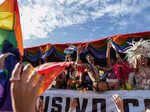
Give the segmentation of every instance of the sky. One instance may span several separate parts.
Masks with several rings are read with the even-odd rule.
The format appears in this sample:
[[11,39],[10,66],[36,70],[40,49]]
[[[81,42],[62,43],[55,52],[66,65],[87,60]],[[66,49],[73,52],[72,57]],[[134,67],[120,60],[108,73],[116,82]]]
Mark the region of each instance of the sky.
[[24,47],[31,47],[40,45],[48,43],[63,43],[82,42],[100,39],[101,38],[108,37],[114,35],[131,33],[149,31],[150,29],[150,0],[18,0],[19,2],[21,21],[23,35]]

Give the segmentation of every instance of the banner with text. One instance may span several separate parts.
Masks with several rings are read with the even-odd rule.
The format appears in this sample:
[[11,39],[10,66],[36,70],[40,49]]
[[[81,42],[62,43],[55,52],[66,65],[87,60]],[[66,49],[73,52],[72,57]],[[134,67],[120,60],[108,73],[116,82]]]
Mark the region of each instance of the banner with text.
[[138,90],[128,91],[124,90],[118,91],[109,91],[101,93],[97,93],[90,91],[83,92],[70,90],[62,90],[58,89],[60,90],[48,90],[40,97],[43,99],[44,103],[44,112],[68,112],[69,108],[70,108],[70,104],[73,98],[76,98],[78,103],[78,105],[74,112],[117,112],[115,106],[115,105],[112,100],[112,95],[115,94],[119,94],[123,100],[124,104],[124,108],[125,112],[145,112],[145,107],[150,106],[150,90]]

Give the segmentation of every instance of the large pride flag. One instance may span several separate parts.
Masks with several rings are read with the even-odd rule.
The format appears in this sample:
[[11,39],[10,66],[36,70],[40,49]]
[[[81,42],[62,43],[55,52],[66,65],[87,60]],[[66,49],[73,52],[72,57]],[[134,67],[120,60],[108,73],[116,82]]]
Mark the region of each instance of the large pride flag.
[[3,45],[5,41],[6,40],[10,42],[13,46],[14,48],[18,48],[18,51],[19,49],[21,55],[23,55],[23,47],[22,34],[20,22],[20,18],[18,5],[17,0],[6,0],[1,4],[0,5],[0,50],[4,49],[3,48]]
[[50,62],[48,63],[47,63],[40,65],[35,68],[36,70],[40,75],[37,75],[37,80],[39,77],[39,76],[43,74],[44,75],[45,75],[39,91],[39,95],[43,94],[48,88],[51,84],[55,78],[61,74],[65,68],[66,67],[67,67],[72,63],[68,62]]
[[[5,2],[0,3],[0,52],[4,53],[12,51],[13,52],[19,51],[22,56],[23,54],[23,49],[22,32],[20,22],[20,18],[18,5],[17,0],[2,0]],[[10,82],[8,81],[10,76],[11,76],[12,69],[15,65],[17,62],[16,58],[13,58],[13,56],[11,56],[7,58],[9,61],[5,61],[5,69],[1,70],[0,71],[0,107],[0,111],[9,111],[13,110],[11,109],[10,92]],[[9,42],[9,46],[8,44]],[[7,50],[9,51],[6,51]],[[19,59],[18,60],[19,62]]]

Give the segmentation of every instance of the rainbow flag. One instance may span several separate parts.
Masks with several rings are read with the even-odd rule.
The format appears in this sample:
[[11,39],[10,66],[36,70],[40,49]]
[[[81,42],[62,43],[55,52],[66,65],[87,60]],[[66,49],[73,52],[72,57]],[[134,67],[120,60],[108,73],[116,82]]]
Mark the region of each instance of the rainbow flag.
[[19,10],[17,0],[6,0],[1,4],[0,5],[0,50],[4,49],[3,48],[3,45],[5,41],[6,40],[10,42],[13,46],[14,48],[18,48],[18,51],[19,49],[21,55],[23,55],[23,49],[22,32],[21,28],[20,19]]
[[39,78],[39,76],[43,74],[44,75],[45,75],[42,83],[40,87],[39,94],[40,95],[44,93],[48,88],[56,77],[60,75],[61,75],[61,74],[66,67],[67,67],[72,63],[68,62],[51,62],[47,63],[40,65],[35,68],[36,70],[39,74],[36,79],[35,82],[36,83]]

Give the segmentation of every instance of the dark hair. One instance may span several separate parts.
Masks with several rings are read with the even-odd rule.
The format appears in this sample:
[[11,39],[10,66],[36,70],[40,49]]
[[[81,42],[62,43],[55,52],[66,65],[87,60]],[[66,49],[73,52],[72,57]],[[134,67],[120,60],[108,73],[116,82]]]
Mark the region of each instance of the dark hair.
[[9,52],[13,54],[17,57],[18,61],[20,58],[20,54],[18,49],[13,47],[13,45],[11,44],[12,43],[7,40],[5,40],[3,44],[2,53],[8,53]]

